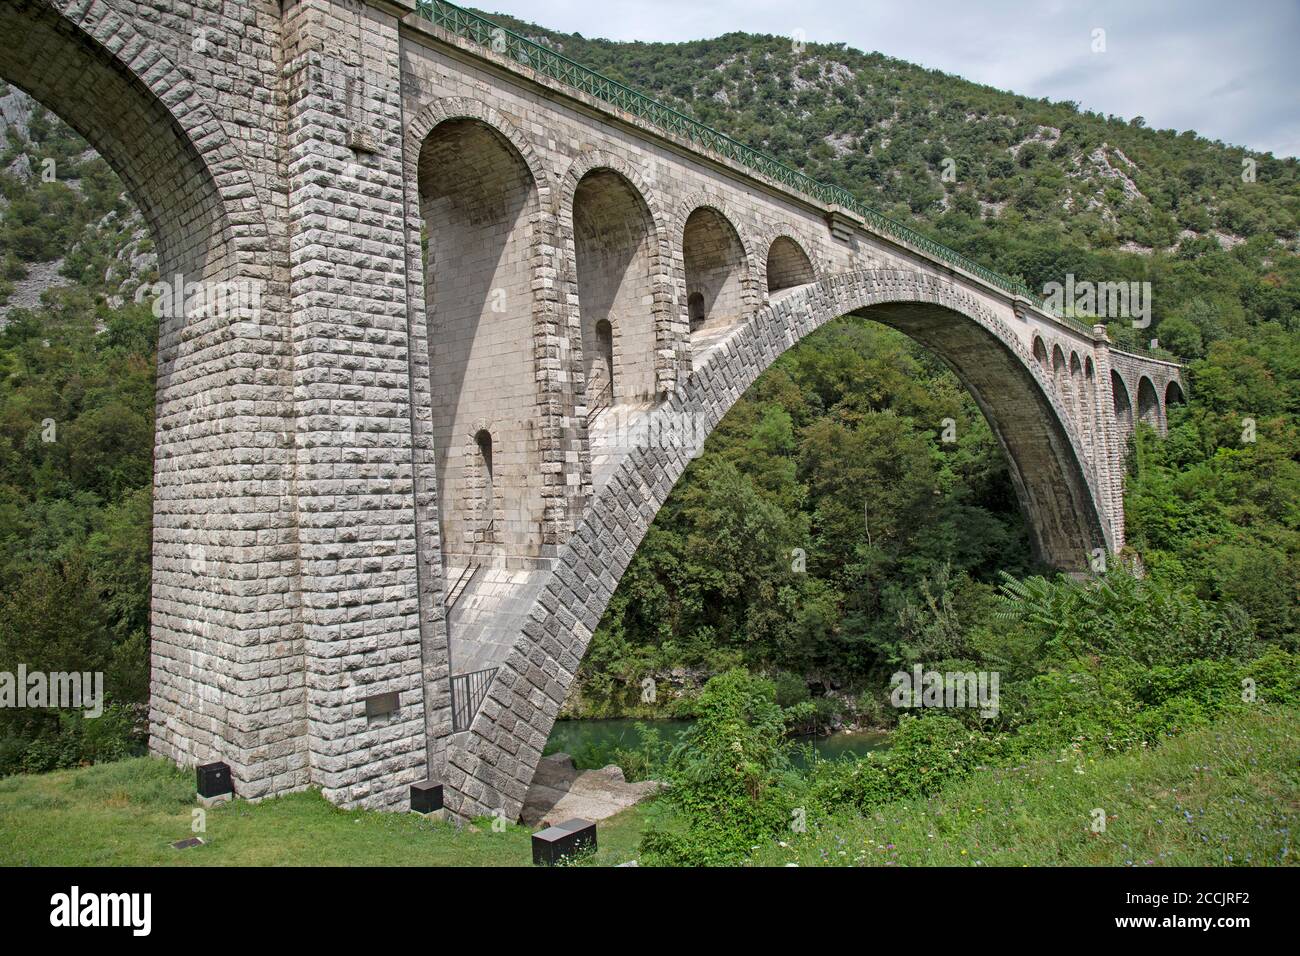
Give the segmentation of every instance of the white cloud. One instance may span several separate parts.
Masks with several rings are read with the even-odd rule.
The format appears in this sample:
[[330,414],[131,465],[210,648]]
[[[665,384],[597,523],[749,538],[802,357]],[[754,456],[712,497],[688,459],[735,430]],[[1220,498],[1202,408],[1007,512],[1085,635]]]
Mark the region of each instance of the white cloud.
[[[675,41],[704,38],[737,31],[789,35],[802,28],[813,42],[842,42],[1028,96],[1077,101],[1083,108],[1130,118],[1141,114],[1153,128],[1192,129],[1207,137],[1287,156],[1300,155],[1300,115],[1293,58],[1300,45],[1300,5],[1291,0],[1228,4],[1215,0],[1101,0],[1086,3],[1040,0],[1037,4],[1007,0],[806,0],[796,4],[758,0],[495,0],[492,8],[553,29],[618,40]],[[1092,52],[1094,29],[1105,30],[1106,52]]]

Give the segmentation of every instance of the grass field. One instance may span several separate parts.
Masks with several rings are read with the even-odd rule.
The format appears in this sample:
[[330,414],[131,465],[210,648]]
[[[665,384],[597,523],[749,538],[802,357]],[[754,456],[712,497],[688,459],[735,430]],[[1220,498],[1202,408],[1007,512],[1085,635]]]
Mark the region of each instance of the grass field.
[[[927,800],[890,804],[869,815],[834,819],[758,848],[751,865],[1226,865],[1296,864],[1293,836],[1300,831],[1300,716],[1295,711],[1262,709],[1174,739],[1155,749],[1094,761],[1043,759],[1018,767],[980,772]],[[237,801],[206,813],[205,846],[177,851],[168,844],[191,836],[194,776],[155,759],[141,758],[81,769],[0,780],[0,865],[338,865],[511,866],[531,863],[529,830],[514,825],[496,833],[487,825],[460,827],[409,815],[335,809],[315,791],[252,804]],[[671,825],[663,805],[643,804],[599,824],[599,851],[585,865],[610,865],[634,858],[640,833],[652,818]],[[1105,833],[1092,832],[1095,808],[1106,811]]]
[[[531,865],[530,830],[516,825],[495,833],[490,825],[458,827],[416,815],[339,810],[313,790],[255,804],[235,801],[206,812],[204,846],[176,851],[169,843],[190,837],[195,800],[194,775],[153,758],[138,758],[94,767],[0,780],[0,866],[58,865],[309,865],[512,866]],[[647,810],[637,806],[599,824],[599,850],[589,863],[608,865],[632,859]]]
[[[1039,760],[1020,767],[981,772],[927,800],[893,803],[869,815],[833,820],[760,848],[750,861],[755,865],[870,865],[1029,866],[1056,865],[1149,866],[1296,865],[1295,839],[1300,832],[1300,715],[1291,710],[1261,710],[1177,737],[1152,750],[1133,752],[1099,761]],[[1106,811],[1105,832],[1093,833],[1092,824],[1097,808]]]

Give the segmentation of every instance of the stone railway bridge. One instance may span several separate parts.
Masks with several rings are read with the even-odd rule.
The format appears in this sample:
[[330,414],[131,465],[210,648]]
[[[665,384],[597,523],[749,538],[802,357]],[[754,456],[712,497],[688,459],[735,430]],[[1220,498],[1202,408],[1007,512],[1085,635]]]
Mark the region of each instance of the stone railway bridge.
[[164,280],[259,291],[227,308],[175,308],[160,321],[154,494],[151,750],[181,763],[228,761],[239,793],[252,799],[317,785],[339,805],[403,808],[412,782],[441,780],[455,812],[517,814],[556,714],[604,608],[648,525],[708,432],[774,358],[828,320],[854,313],[899,329],[939,354],[970,390],[1005,450],[1038,557],[1063,569],[1084,569],[1095,550],[1123,547],[1122,479],[1126,442],[1138,418],[1162,430],[1168,403],[1182,398],[1178,365],[1110,348],[1103,329],[1052,316],[1025,290],[710,129],[440,0],[273,0],[0,0],[0,76],[26,90],[83,134],[121,176],[153,230]]

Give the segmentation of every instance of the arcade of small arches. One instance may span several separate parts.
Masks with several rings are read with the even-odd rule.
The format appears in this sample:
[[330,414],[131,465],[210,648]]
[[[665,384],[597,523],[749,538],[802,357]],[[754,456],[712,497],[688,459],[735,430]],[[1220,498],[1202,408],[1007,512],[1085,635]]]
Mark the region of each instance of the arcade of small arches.
[[[1084,452],[1090,464],[1098,453],[1099,438],[1093,425],[1105,411],[1097,407],[1100,397],[1094,363],[1090,355],[1079,356],[1078,351],[1068,344],[1054,342],[1049,350],[1042,336],[1034,335],[1033,355],[1076,427],[1082,440]],[[1137,421],[1143,422],[1161,434],[1167,432],[1169,407],[1186,403],[1178,378],[1171,377],[1164,385],[1163,396],[1149,374],[1124,376],[1118,368],[1112,366],[1110,373],[1111,408],[1122,440],[1126,443],[1133,438]],[[1133,394],[1137,395],[1136,416],[1134,412]]]
[[[571,494],[557,507],[547,494],[541,462],[557,450],[535,426],[559,407],[577,457],[585,460],[601,415],[610,408],[649,409],[671,392],[690,370],[693,355],[715,344],[767,302],[817,280],[808,238],[776,225],[763,238],[744,237],[724,201],[708,193],[689,197],[670,218],[637,171],[616,157],[591,149],[574,162],[557,188],[510,122],[470,103],[449,104],[407,148],[414,151],[422,237],[421,253],[443,549],[446,555],[472,559],[493,548],[525,561],[544,555],[555,524],[578,516],[586,497]],[[569,374],[568,394],[536,395],[536,355],[553,347]],[[545,301],[550,275],[560,276],[561,301]],[[578,474],[567,483],[589,489],[590,476]]]

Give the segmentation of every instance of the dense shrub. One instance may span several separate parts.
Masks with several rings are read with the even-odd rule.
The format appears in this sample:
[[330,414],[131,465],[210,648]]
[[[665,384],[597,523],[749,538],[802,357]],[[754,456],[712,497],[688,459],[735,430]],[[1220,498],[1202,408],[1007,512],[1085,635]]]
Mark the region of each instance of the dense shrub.
[[804,716],[805,704],[790,710],[777,704],[773,683],[737,668],[709,679],[696,702],[697,720],[671,752],[664,772],[668,788],[666,799],[686,822],[684,833],[651,828],[643,838],[642,850],[651,860],[678,865],[714,865],[735,862],[756,842],[789,822],[792,804],[781,786],[782,777],[792,772],[786,735],[790,722]]
[[1019,581],[1004,573],[1002,607],[995,620],[1006,625],[1024,627],[1036,635],[1039,660],[1068,660],[1095,654],[1120,657],[1150,666],[1204,659],[1245,658],[1255,641],[1251,619],[1237,607],[1204,601],[1188,590],[1159,577],[1141,578],[1122,567],[1082,584],[1060,576],[1053,580],[1035,576]]

